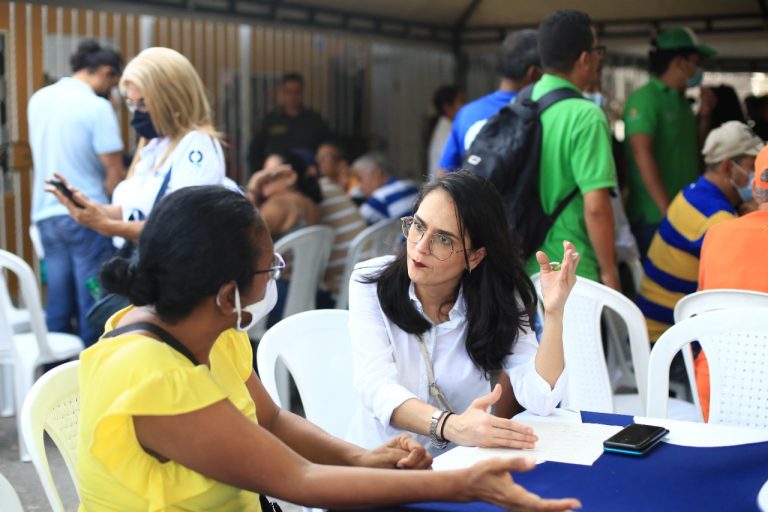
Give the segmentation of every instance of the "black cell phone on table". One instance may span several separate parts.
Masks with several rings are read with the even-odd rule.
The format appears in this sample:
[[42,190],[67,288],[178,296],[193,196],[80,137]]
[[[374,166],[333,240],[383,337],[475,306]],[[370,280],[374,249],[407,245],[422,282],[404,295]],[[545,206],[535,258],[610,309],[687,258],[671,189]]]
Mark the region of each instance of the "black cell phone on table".
[[84,208],[84,206],[75,200],[73,193],[62,181],[55,179],[50,179],[48,182],[53,186],[76,206],[79,208]]
[[634,423],[626,427],[608,439],[603,443],[604,451],[639,456],[645,454],[655,446],[669,433],[668,429],[661,427]]

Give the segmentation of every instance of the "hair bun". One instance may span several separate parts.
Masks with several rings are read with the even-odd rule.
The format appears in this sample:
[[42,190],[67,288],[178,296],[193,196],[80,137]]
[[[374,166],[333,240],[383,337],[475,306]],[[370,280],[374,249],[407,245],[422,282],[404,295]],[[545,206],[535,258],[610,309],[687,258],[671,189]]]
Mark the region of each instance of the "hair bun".
[[126,295],[132,287],[135,276],[135,266],[129,260],[118,257],[114,257],[108,261],[102,266],[100,276],[102,285],[104,289],[110,292]]

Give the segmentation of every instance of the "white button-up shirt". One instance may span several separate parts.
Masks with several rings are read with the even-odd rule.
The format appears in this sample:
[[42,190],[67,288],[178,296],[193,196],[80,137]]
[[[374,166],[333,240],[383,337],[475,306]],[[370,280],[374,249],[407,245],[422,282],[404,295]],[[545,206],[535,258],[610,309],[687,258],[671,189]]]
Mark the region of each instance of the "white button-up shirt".
[[[350,315],[349,325],[353,350],[353,365],[354,383],[360,400],[346,439],[370,450],[403,431],[389,424],[393,411],[407,400],[414,398],[439,407],[430,395],[426,366],[418,344],[417,336],[403,331],[384,314],[379,302],[375,284],[366,284],[359,282],[363,276],[375,274],[393,259],[388,256],[363,262],[357,265],[350,281],[349,303]],[[461,290],[450,312],[448,321],[433,326],[422,336],[432,363],[437,384],[441,388],[454,412],[461,413],[476,399],[491,392],[489,379],[474,365],[466,351],[465,338],[467,333],[466,306]],[[565,382],[565,371],[560,377],[553,388],[535,371],[534,362],[538,344],[534,333],[529,328],[518,337],[511,355],[506,358],[503,366],[509,377],[518,402],[529,411],[541,415],[549,415],[562,398]],[[419,312],[424,313],[411,282],[409,290],[410,299]],[[416,435],[417,440],[429,448],[429,436]]]

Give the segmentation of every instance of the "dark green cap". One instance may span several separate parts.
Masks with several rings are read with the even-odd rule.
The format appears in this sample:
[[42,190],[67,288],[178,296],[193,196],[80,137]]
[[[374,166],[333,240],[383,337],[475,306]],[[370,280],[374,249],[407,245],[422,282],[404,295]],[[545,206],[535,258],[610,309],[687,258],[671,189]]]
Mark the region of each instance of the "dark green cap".
[[661,32],[656,39],[656,48],[664,50],[687,49],[692,49],[708,57],[714,56],[717,52],[708,46],[700,43],[694,32],[690,28],[684,27],[677,27],[666,29]]

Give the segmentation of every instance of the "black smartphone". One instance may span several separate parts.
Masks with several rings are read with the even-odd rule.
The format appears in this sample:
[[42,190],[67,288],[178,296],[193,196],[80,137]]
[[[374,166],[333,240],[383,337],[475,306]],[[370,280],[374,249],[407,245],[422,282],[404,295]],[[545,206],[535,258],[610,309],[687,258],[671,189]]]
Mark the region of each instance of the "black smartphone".
[[655,426],[634,423],[626,427],[611,437],[604,441],[603,445],[605,451],[624,454],[635,455],[643,455],[660,442],[669,432],[666,428]]
[[78,203],[74,198],[73,192],[62,182],[56,179],[52,179],[48,181],[52,185],[61,193],[66,197],[76,206],[80,208],[84,208],[82,204]]

